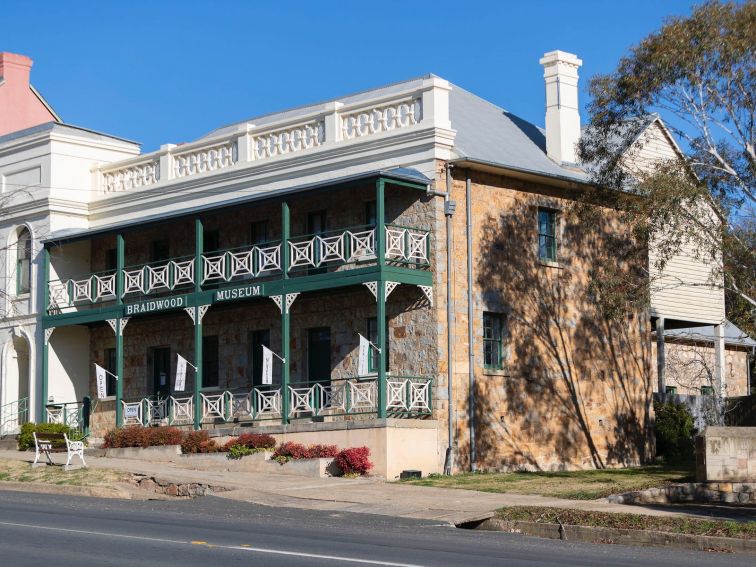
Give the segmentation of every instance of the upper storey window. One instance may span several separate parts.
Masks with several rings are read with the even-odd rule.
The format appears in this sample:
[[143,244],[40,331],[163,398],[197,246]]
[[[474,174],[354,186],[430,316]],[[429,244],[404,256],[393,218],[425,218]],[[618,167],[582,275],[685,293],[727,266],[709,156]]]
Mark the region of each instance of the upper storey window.
[[538,256],[540,260],[556,261],[557,257],[557,212],[550,209],[538,208]]
[[17,245],[16,285],[17,294],[22,294],[29,293],[31,288],[31,258],[32,254],[31,235],[27,228],[23,228],[19,234]]

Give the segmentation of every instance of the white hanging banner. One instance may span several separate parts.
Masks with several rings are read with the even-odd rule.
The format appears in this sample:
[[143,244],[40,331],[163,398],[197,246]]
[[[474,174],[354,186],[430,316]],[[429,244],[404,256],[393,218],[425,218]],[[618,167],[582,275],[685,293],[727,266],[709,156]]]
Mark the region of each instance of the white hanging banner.
[[187,365],[187,361],[184,357],[177,353],[177,360],[175,381],[174,390],[180,392],[185,390],[186,379]]
[[272,383],[273,355],[275,354],[271,350],[264,345],[261,345],[263,354],[262,374],[261,381],[263,385],[271,385]]
[[96,371],[96,375],[97,397],[100,399],[107,397],[107,370],[99,365],[95,363]]
[[360,334],[359,335],[360,340],[359,347],[358,372],[358,376],[366,376],[369,372],[369,363],[368,363],[370,355],[370,341]]

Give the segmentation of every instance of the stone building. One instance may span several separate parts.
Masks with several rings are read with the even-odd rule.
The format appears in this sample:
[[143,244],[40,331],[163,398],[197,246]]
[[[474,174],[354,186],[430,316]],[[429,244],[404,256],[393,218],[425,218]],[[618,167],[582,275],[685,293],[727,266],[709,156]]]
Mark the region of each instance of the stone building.
[[[248,427],[296,441],[370,446],[379,473],[392,478],[409,467],[426,473],[473,468],[567,468],[628,465],[650,459],[653,387],[651,325],[648,313],[631,313],[621,325],[608,323],[597,311],[589,291],[590,269],[606,251],[607,238],[625,234],[613,210],[596,207],[596,222],[587,227],[574,219],[569,207],[587,186],[588,176],[576,163],[575,146],[580,134],[576,55],[554,50],[541,59],[546,83],[546,130],[432,74],[316,104],[243,120],[193,141],[142,154],[134,142],[52,121],[37,126],[36,121],[0,137],[0,181],[5,188],[3,210],[5,316],[1,322],[3,404],[6,430],[26,418],[82,424],[83,400],[93,399],[88,429],[94,440],[116,425],[138,424],[220,429]],[[713,304],[704,320],[695,309],[676,311],[674,320],[688,325],[722,323],[723,298],[714,292],[703,300]],[[671,147],[662,125],[652,123],[648,134]],[[184,381],[176,366],[188,360]],[[98,380],[97,365],[108,373]]]

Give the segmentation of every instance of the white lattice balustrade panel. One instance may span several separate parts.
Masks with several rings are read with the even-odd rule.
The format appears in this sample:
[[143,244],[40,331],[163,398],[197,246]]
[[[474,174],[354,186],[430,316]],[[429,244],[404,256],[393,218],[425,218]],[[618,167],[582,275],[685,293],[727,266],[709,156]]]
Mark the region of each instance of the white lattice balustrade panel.
[[202,418],[205,419],[225,418],[224,408],[225,393],[213,394],[212,395],[200,394],[202,403]]
[[407,127],[418,123],[421,119],[421,99],[414,100],[397,103],[393,103],[376,107],[370,110],[356,112],[349,114],[343,114],[341,118],[343,138],[348,140]]
[[406,230],[389,227],[386,227],[385,231],[386,233],[386,249],[385,256],[388,258],[394,258],[405,259],[405,238]]
[[124,296],[130,293],[146,293],[144,277],[144,271],[141,267],[136,269],[123,271],[124,279],[124,290],[123,294]]
[[208,256],[203,256],[203,272],[202,283],[209,281],[221,279],[225,279],[225,269],[226,257],[225,253],[220,255]]
[[315,386],[311,387],[304,387],[296,388],[289,386],[290,400],[289,414],[293,415],[297,412],[314,412],[314,408],[313,404],[314,398]]
[[416,382],[410,381],[410,402],[409,411],[428,412],[430,411],[430,381],[420,382]]
[[116,293],[116,274],[102,275],[96,275],[94,276],[96,287],[96,292],[95,301],[110,297],[115,297]]
[[156,183],[159,179],[159,161],[156,159],[145,163],[126,167],[102,173],[102,184],[101,191],[105,193],[116,192],[149,186]]
[[173,279],[173,286],[174,288],[180,285],[189,284],[194,284],[194,260],[192,259],[182,261],[172,261],[174,278]]
[[252,413],[252,398],[250,393],[234,394],[229,392],[229,403],[231,416],[237,418],[250,417]]
[[48,283],[49,294],[49,298],[51,306],[59,308],[67,307],[71,305],[68,282],[60,281],[54,281]]
[[346,411],[346,397],[347,382],[342,381],[328,385],[316,384],[317,391],[316,394],[319,398],[319,415],[329,411],[342,412]]
[[63,408],[46,408],[46,418],[48,423],[63,424]]
[[289,242],[290,252],[290,268],[302,266],[316,266],[314,251],[314,238],[301,242]]
[[257,253],[258,263],[258,274],[265,272],[281,269],[280,256],[280,245],[276,245],[274,246],[261,248],[257,246],[255,249]]
[[238,252],[229,252],[228,254],[230,261],[230,277],[237,277],[250,275],[253,276],[255,275],[254,269],[253,256],[254,249],[246,251]]
[[428,233],[421,233],[408,230],[407,233],[409,241],[408,259],[423,262],[428,262],[427,251],[427,247]]
[[344,233],[337,236],[324,237],[318,236],[316,238],[318,245],[319,264],[327,262],[339,260],[343,262],[346,261],[344,250]]
[[407,386],[408,380],[401,380],[389,379],[387,382],[387,409],[392,410],[407,410]]
[[237,160],[236,143],[228,141],[209,148],[205,148],[174,155],[174,177],[179,178],[222,169],[232,166]]
[[124,425],[142,425],[143,413],[143,404],[141,400],[136,402],[130,402],[122,401],[122,412]]
[[376,408],[376,391],[377,389],[375,380],[369,381],[350,381],[349,386],[351,401],[348,411],[360,410],[370,410]]
[[350,246],[350,252],[349,256],[350,260],[354,260],[367,257],[375,257],[375,230],[368,230],[366,231],[354,232],[348,231]]
[[151,425],[158,425],[168,418],[168,410],[167,399],[146,399],[147,422]]
[[254,137],[253,146],[255,159],[262,159],[296,152],[320,146],[325,140],[325,126],[323,120],[299,126],[260,135]]
[[73,284],[73,302],[86,301],[92,301],[92,283],[91,277],[83,280],[72,280]]
[[280,414],[281,412],[281,395],[279,390],[262,390],[255,388],[254,391],[256,411],[255,417]]
[[170,406],[171,410],[170,421],[171,424],[183,424],[192,423],[194,419],[194,411],[193,396],[179,398],[173,397],[170,398]]
[[169,289],[169,272],[170,262],[164,265],[155,267],[151,266],[147,266],[148,281],[147,284],[147,293],[150,293],[155,290],[160,289]]

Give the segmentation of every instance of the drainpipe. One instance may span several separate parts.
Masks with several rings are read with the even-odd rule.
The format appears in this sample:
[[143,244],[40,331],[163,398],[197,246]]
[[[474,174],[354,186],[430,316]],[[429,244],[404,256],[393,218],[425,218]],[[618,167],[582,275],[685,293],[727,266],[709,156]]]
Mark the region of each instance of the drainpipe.
[[452,218],[455,208],[455,203],[450,199],[452,186],[451,165],[447,164],[446,173],[446,193],[444,197],[444,212],[446,219],[446,237],[447,259],[446,265],[447,277],[447,355],[448,415],[448,444],[446,454],[444,471],[448,476],[452,473],[454,457],[453,451],[454,445],[453,372],[453,346],[454,312],[452,277],[453,244],[452,235]]
[[472,228],[472,216],[471,209],[472,201],[470,172],[466,169],[466,243],[467,265],[467,293],[468,315],[468,347],[469,369],[469,413],[470,457],[471,471],[475,472],[477,468],[476,459],[476,432],[475,409],[475,379],[474,364],[475,360],[473,325],[474,316],[473,293]]

